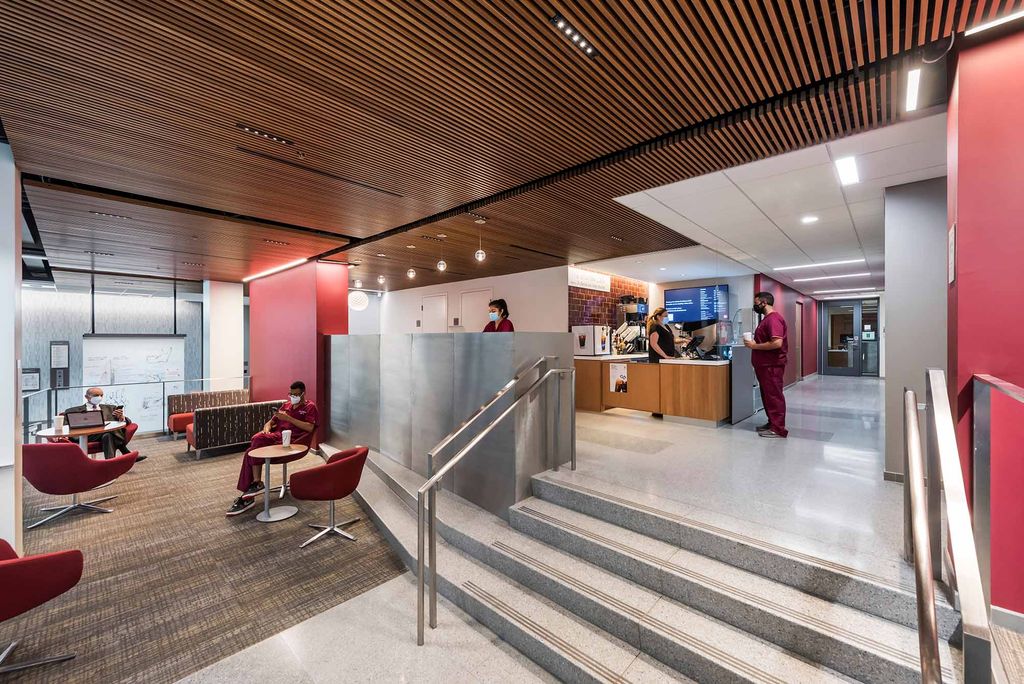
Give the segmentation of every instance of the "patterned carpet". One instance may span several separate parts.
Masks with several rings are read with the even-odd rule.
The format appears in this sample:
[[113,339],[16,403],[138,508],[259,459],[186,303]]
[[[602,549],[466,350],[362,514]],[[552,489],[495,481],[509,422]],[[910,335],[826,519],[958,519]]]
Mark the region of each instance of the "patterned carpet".
[[[99,490],[93,498],[116,494],[118,498],[104,505],[115,510],[109,514],[73,514],[25,533],[25,549],[28,554],[75,548],[82,549],[86,561],[82,580],[76,588],[41,607],[0,625],[0,643],[21,639],[13,661],[75,651],[77,659],[9,676],[4,682],[60,682],[65,683],[172,682],[401,574],[405,567],[351,497],[338,504],[338,520],[364,518],[346,529],[358,538],[357,543],[331,536],[300,550],[298,545],[314,533],[306,523],[326,523],[327,503],[284,501],[299,506],[299,513],[291,519],[267,525],[254,520],[263,503],[234,519],[223,516],[233,497],[240,461],[239,453],[194,460],[182,441],[161,438],[135,439],[131,445],[150,457],[109,487]],[[25,524],[41,519],[40,507],[61,503],[63,498],[41,495],[25,482]],[[312,454],[288,466],[292,472],[323,462]],[[279,482],[281,466],[272,466],[272,477]]]

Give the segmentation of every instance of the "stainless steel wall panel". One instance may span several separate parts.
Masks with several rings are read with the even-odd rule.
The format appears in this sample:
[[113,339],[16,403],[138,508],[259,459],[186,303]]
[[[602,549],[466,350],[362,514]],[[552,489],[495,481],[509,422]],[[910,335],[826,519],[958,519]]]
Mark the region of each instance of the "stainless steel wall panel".
[[329,420],[327,434],[329,440],[341,444],[348,444],[351,423],[350,416],[349,385],[349,358],[350,340],[348,335],[336,335],[330,337],[330,356],[328,362],[328,366],[330,374],[326,394],[329,398]]
[[413,334],[380,336],[380,451],[408,468],[412,468],[411,435],[412,400],[411,385],[412,369],[411,360]]
[[379,335],[350,335],[349,366],[349,397],[350,445],[361,444],[379,451],[381,437],[380,402],[381,398],[380,389],[380,339]]
[[412,469],[421,475],[428,476],[427,452],[452,431],[456,425],[453,409],[455,347],[454,334],[417,334],[412,337],[411,380],[412,409],[411,416],[411,441]]

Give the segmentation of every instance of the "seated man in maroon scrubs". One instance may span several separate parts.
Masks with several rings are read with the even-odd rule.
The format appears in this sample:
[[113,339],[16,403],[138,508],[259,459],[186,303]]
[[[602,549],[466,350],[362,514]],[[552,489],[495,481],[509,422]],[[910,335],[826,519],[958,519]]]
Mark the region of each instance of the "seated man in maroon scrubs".
[[301,381],[295,381],[290,386],[289,399],[264,426],[262,431],[253,436],[249,448],[244,455],[237,487],[242,494],[233,503],[226,516],[235,516],[255,506],[254,498],[266,489],[260,478],[260,471],[264,464],[264,460],[250,457],[249,452],[255,449],[282,443],[282,431],[291,430],[291,443],[310,445],[313,434],[319,421],[318,410],[314,402],[305,400],[305,384]]

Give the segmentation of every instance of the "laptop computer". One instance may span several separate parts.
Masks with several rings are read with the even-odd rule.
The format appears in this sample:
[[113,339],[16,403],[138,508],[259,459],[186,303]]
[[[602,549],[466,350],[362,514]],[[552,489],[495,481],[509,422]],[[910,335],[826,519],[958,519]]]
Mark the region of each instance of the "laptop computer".
[[81,411],[71,412],[66,414],[66,423],[70,429],[77,429],[103,427],[105,423],[102,410],[94,411]]

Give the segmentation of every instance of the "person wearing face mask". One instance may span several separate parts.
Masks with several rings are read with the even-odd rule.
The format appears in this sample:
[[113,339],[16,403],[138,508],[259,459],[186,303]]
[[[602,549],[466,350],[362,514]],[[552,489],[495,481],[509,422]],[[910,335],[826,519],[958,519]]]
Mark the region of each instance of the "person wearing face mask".
[[[122,407],[103,403],[104,397],[104,390],[99,387],[91,387],[85,391],[85,404],[69,408],[64,411],[64,415],[77,412],[98,411],[102,412],[104,422],[130,422],[125,416]],[[127,446],[125,429],[89,436],[88,442],[101,442],[105,459],[114,458],[116,450],[126,454],[131,452]],[[140,455],[135,462],[145,461],[145,456]]]
[[242,495],[236,498],[227,512],[227,516],[231,517],[247,511],[255,505],[255,497],[265,492],[265,486],[260,477],[260,472],[265,460],[252,458],[249,453],[254,449],[283,443],[283,430],[291,430],[291,443],[309,446],[319,421],[318,410],[314,402],[307,400],[305,396],[306,388],[302,381],[295,381],[290,386],[288,399],[268,421],[260,432],[253,435],[250,445],[243,457],[237,487]]
[[788,352],[787,327],[786,321],[774,308],[774,298],[771,293],[761,292],[754,296],[753,310],[764,317],[756,328],[752,341],[744,338],[744,345],[751,349],[752,364],[759,384],[763,403],[768,422],[757,429],[760,438],[786,438],[788,434],[786,426],[786,404],[783,390],[784,386],[784,376]]
[[669,315],[665,307],[658,307],[649,318],[647,326],[649,362],[656,363],[663,359],[670,359],[675,357],[676,353],[674,336],[667,324]]
[[489,316],[490,320],[483,330],[484,333],[499,332],[514,332],[514,327],[510,319],[507,305],[504,299],[496,299],[489,302]]

